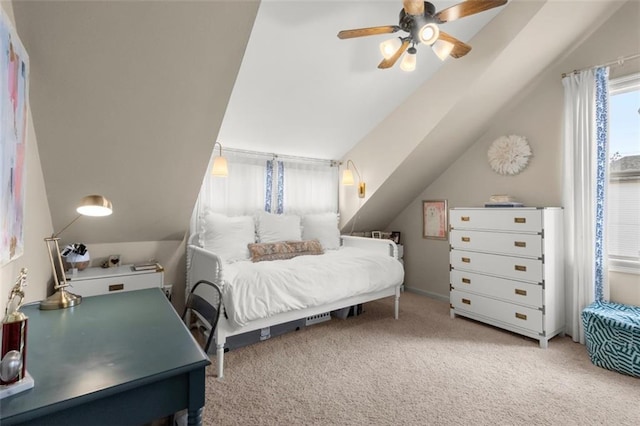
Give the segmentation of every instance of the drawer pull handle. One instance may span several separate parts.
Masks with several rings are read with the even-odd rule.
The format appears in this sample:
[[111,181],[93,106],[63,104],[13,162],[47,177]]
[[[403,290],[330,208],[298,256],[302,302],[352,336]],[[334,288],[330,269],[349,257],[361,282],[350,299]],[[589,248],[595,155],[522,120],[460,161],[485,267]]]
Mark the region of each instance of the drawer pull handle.
[[110,292],[115,291],[119,291],[124,289],[124,284],[111,284],[113,285],[109,285],[108,290]]
[[522,248],[526,247],[526,242],[520,241],[515,241],[514,244],[515,247],[522,247]]
[[527,315],[519,313],[516,312],[515,315],[516,318],[523,320],[527,320]]
[[469,284],[471,284],[471,280],[467,278],[462,278],[462,283]]
[[470,221],[470,217],[466,216],[462,216],[461,219],[461,221],[465,222],[469,222]]
[[525,272],[527,271],[527,267],[525,266],[519,265],[515,265],[515,270]]
[[462,242],[470,242],[470,237],[461,237]]
[[468,299],[464,298],[460,301],[462,301],[462,303],[469,305],[471,304],[471,301]]
[[515,294],[525,296],[527,295],[527,291],[525,290],[519,289],[515,289]]
[[471,261],[471,259],[466,257],[462,257],[461,260],[464,263],[470,263]]
[[514,220],[515,223],[521,223],[519,224],[526,223],[526,218],[522,218],[518,217],[514,218]]

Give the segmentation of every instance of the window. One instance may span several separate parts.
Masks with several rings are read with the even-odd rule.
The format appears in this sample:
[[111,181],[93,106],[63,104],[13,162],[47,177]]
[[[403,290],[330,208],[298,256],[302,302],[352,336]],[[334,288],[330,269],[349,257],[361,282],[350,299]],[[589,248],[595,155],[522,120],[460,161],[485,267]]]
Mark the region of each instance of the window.
[[607,197],[607,228],[608,250],[611,270],[640,273],[640,74],[635,74],[610,81],[609,162],[609,183]]

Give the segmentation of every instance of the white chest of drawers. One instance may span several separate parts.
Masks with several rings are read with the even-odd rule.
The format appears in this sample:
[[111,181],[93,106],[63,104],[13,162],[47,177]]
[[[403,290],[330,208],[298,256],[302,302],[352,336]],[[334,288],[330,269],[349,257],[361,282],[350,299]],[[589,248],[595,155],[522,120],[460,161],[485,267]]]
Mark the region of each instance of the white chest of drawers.
[[452,208],[450,214],[450,314],[453,319],[457,315],[470,318],[539,340],[540,348],[547,348],[549,338],[564,333],[564,279],[562,208]]
[[118,267],[106,268],[94,267],[79,271],[74,275],[67,273],[67,280],[71,286],[70,291],[75,294],[85,297],[136,290],[158,287],[163,288],[163,269],[155,270],[134,271],[132,265],[124,265]]

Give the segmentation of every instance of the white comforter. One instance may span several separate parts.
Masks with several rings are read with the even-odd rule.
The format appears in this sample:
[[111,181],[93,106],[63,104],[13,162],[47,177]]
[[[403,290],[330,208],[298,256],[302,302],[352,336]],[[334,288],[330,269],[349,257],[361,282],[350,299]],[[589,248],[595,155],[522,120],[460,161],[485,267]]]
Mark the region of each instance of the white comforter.
[[389,256],[353,247],[343,247],[338,250],[329,250],[323,255],[298,256],[292,259],[260,262],[242,261],[224,265],[222,278],[226,281],[223,291],[223,301],[229,320],[237,326],[242,326],[253,320],[264,318],[288,311],[323,305],[353,296],[378,291],[401,284],[404,277],[403,266],[399,261]]

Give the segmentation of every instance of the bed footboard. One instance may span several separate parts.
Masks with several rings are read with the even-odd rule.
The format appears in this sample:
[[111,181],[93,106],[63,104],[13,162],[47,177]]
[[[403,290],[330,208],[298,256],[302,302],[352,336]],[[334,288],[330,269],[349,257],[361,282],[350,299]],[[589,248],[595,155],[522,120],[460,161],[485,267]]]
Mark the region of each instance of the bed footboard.
[[341,236],[342,242],[342,246],[347,247],[356,247],[388,255],[394,257],[395,259],[399,259],[398,251],[398,247],[392,240],[384,239],[376,239],[363,237],[347,236]]

